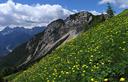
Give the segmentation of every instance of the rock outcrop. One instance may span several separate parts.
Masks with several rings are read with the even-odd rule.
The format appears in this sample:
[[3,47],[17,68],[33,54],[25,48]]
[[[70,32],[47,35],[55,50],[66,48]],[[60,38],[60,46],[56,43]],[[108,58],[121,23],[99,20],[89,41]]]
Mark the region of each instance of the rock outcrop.
[[54,49],[60,45],[62,43],[68,39],[73,37],[74,36],[75,36],[81,32],[85,30],[83,29],[87,27],[84,27],[85,22],[87,24],[89,24],[93,19],[93,15],[91,13],[85,12],[81,12],[73,15],[71,15],[66,19],[65,20],[59,19],[55,21],[54,21],[47,26],[47,30],[46,28],[45,30],[40,38],[38,40],[36,37],[32,39],[32,40],[28,42],[25,49],[27,50],[30,55],[27,56],[29,57],[27,57],[25,62],[20,65],[21,66],[28,63],[28,62],[32,62],[44,56],[48,53],[49,53]]

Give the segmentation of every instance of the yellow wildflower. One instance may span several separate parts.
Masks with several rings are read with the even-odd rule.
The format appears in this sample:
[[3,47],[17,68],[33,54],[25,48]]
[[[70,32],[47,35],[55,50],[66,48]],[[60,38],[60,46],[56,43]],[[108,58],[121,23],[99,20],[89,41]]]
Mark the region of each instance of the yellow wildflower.
[[125,80],[125,78],[121,77],[120,80],[120,82],[124,82]]

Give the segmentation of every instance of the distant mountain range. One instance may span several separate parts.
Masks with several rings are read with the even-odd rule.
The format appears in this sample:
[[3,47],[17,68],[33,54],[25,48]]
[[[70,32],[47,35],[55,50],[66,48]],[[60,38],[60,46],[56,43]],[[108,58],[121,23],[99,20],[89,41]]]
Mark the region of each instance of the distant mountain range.
[[12,50],[16,47],[32,38],[33,35],[34,37],[34,35],[43,31],[45,27],[35,27],[31,29],[27,29],[23,27],[17,27],[13,28],[7,27],[1,31],[0,32],[0,56],[2,56],[6,55],[10,52],[12,52]]

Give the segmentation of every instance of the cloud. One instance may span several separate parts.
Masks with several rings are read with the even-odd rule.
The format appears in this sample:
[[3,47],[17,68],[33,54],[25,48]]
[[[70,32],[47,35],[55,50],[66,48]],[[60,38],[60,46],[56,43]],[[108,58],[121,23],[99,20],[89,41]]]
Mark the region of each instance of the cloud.
[[[49,24],[50,22],[59,18],[65,18],[71,14],[79,12],[78,10],[69,10],[65,8],[60,5],[56,4],[55,5],[45,4],[28,5],[28,4],[15,3],[14,1],[10,0],[9,0],[5,3],[0,3],[0,30],[1,30],[8,26],[13,27],[20,27],[31,28],[37,26],[45,26]],[[96,11],[90,11],[92,14],[97,15],[102,14]]]
[[0,6],[0,29],[2,29],[7,26],[15,27],[17,26],[21,27],[25,27],[30,28],[36,26],[45,26],[52,21],[59,18],[64,18],[68,16],[69,15],[74,13],[74,11],[71,11],[62,7],[62,6],[57,4],[53,5],[47,4],[39,4],[33,5],[35,6],[25,4],[17,3],[16,3],[11,0],[9,0],[5,3],[1,3]]
[[110,3],[115,5],[119,7],[120,8],[128,8],[128,0],[102,0],[98,3],[101,4],[103,4]]
[[88,11],[90,12],[94,15],[100,15],[103,14],[94,10],[92,11]]
[[[102,13],[95,10],[83,10],[77,11],[79,10],[74,10],[73,9],[74,13],[83,12],[81,11],[86,11],[92,13],[94,15],[101,15]],[[104,11],[103,14],[106,14]]]
[[112,3],[114,3],[115,5],[116,1],[117,0],[102,0],[98,3],[101,4]]

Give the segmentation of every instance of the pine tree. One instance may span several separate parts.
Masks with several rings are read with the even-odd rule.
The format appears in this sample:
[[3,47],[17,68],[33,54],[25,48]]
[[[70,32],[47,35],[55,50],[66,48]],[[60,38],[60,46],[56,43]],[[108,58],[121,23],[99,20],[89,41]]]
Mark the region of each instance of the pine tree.
[[110,3],[107,3],[107,11],[106,11],[109,17],[110,18],[114,16],[114,12],[112,7]]

